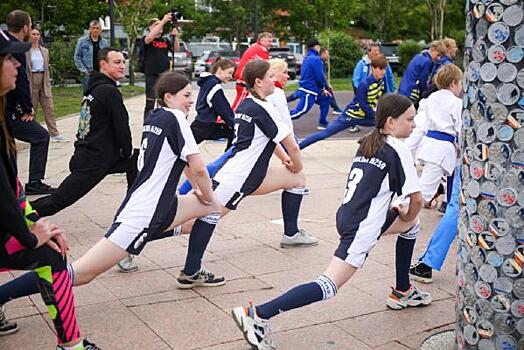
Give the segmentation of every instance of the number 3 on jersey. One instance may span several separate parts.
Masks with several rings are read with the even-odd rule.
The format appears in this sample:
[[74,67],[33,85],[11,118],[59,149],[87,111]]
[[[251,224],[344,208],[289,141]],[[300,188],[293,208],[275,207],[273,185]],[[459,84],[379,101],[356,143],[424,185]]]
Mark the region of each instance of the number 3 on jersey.
[[145,152],[147,148],[148,141],[147,137],[145,138],[144,138],[141,145],[137,162],[137,167],[138,171],[141,171],[144,165],[144,162]]
[[361,180],[363,176],[363,170],[358,168],[353,168],[350,173],[348,177],[347,184],[344,196],[343,203],[344,204],[348,203],[350,201],[354,194],[357,186]]

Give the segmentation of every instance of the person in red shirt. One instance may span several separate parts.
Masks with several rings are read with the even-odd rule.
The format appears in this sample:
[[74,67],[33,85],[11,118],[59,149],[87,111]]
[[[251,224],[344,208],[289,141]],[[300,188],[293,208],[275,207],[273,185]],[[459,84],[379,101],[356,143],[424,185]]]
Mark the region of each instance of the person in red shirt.
[[245,65],[252,59],[258,59],[269,60],[269,49],[271,46],[273,37],[271,33],[267,32],[263,32],[258,35],[257,42],[246,50],[242,56],[239,63],[235,73],[236,87],[237,94],[234,102],[232,106],[233,111],[235,111],[237,107],[245,98],[249,92],[247,87],[245,83],[242,79],[242,77]]

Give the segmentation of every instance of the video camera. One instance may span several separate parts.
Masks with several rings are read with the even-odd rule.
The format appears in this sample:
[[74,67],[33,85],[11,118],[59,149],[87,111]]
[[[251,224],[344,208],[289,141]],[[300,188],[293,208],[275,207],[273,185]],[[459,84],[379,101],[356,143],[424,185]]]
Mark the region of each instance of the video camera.
[[182,12],[176,8],[171,8],[170,11],[172,18],[171,17],[171,22],[172,26],[176,26],[178,22],[178,21],[182,19]]

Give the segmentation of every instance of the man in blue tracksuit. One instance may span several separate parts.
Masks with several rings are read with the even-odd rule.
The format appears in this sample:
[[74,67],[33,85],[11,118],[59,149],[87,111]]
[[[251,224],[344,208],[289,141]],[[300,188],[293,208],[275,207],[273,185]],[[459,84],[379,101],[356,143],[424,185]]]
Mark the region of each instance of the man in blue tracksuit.
[[[378,43],[373,43],[368,46],[367,50],[367,54],[363,56],[361,60],[359,60],[353,72],[352,82],[353,84],[354,92],[356,92],[359,85],[367,76],[371,75],[371,60],[380,54],[380,47]],[[388,62],[388,64],[386,68],[386,72],[384,78],[384,93],[393,93],[396,89],[393,72]]]
[[324,63],[319,54],[320,50],[320,45],[317,39],[313,39],[308,44],[308,50],[301,69],[301,76],[299,82],[299,89],[294,95],[300,99],[297,105],[290,113],[292,119],[297,119],[310,110],[315,102],[320,106],[319,128],[324,129],[328,126],[327,115],[329,111],[329,102],[330,98],[324,74]]
[[430,46],[429,50],[424,50],[412,58],[402,78],[399,88],[398,93],[411,99],[417,105],[423,92],[426,90],[428,82],[429,76],[433,68],[434,63],[438,61],[442,55],[446,55],[446,46],[440,41],[433,41]]
[[330,123],[326,129],[309,136],[298,144],[301,150],[314,143],[327,138],[341,131],[356,125],[367,126],[375,126],[375,111],[378,101],[382,94],[384,87],[383,78],[385,74],[387,64],[387,60],[381,53],[371,61],[372,70],[372,74],[370,75],[361,82],[353,99],[348,105],[343,112],[337,119]]

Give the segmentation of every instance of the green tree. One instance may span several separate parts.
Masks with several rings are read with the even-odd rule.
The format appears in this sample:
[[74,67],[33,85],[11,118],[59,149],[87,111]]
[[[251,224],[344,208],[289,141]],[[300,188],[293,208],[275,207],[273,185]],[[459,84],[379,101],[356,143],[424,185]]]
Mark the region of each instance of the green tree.
[[321,44],[330,50],[330,55],[331,75],[335,78],[346,78],[351,75],[358,61],[362,57],[362,52],[359,45],[351,36],[344,32],[338,31],[325,31],[320,33],[319,37]]
[[5,16],[11,11],[15,9],[20,9],[29,12],[34,23],[39,23],[43,29],[53,36],[56,34],[77,36],[82,34],[91,20],[101,17],[105,17],[108,13],[108,6],[105,2],[93,1],[63,0],[2,0],[0,3],[0,14],[2,14],[1,22],[5,21]]

